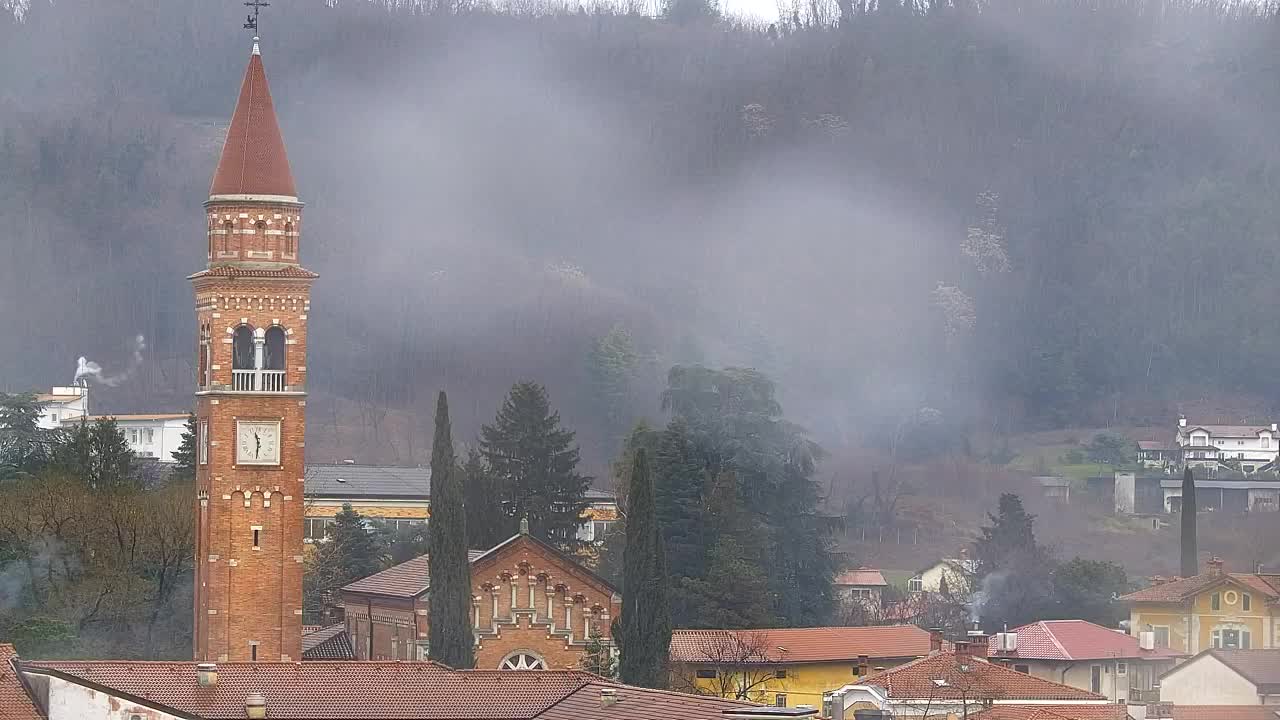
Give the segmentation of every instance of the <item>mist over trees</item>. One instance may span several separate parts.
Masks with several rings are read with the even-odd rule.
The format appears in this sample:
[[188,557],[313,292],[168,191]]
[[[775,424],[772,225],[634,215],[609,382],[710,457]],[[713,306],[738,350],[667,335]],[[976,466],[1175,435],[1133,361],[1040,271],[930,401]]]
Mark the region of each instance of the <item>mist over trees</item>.
[[[654,407],[664,369],[678,363],[757,367],[776,379],[792,416],[825,443],[855,443],[921,407],[936,408],[949,426],[1013,430],[1114,419],[1164,419],[1177,396],[1237,391],[1276,398],[1280,339],[1245,309],[1276,304],[1279,89],[1270,76],[1280,50],[1273,11],[1244,6],[1120,0],[848,5],[814,7],[767,30],[705,20],[591,12],[389,9],[382,3],[279,0],[264,21],[264,55],[306,211],[302,261],[320,273],[311,325],[309,449],[378,447],[388,459],[425,458],[433,387],[456,388],[455,427],[470,437],[515,380],[532,377],[548,385],[594,468],[616,456],[619,434]],[[99,390],[102,409],[183,409],[189,404],[195,331],[185,276],[203,265],[203,201],[248,48],[237,3],[61,0],[31,3],[22,23],[0,15],[0,121],[0,370],[0,387],[23,390],[69,381],[78,354],[112,368],[125,367],[137,333],[147,338],[144,362],[122,386]],[[403,410],[415,428],[383,419]]]

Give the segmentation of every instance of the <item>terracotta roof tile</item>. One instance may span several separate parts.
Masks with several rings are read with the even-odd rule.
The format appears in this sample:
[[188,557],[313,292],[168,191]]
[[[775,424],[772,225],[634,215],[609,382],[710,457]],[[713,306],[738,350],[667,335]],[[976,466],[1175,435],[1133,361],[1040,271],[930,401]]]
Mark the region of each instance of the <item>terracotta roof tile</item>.
[[871,568],[861,567],[857,569],[845,571],[836,576],[832,582],[836,585],[869,586],[888,586],[880,570]]
[[[583,686],[558,703],[538,715],[536,720],[672,720],[676,718],[683,720],[723,720],[723,711],[749,706],[750,703],[713,697],[631,687],[604,682],[594,682]],[[616,704],[607,708],[601,708],[601,691],[604,687],[616,690]]]
[[[415,597],[425,592],[429,586],[429,556],[422,555],[351,583],[341,588],[345,592],[356,592],[406,598]],[[468,550],[469,562],[473,562],[485,554],[481,551]]]
[[1178,579],[1154,585],[1135,592],[1122,596],[1121,600],[1132,602],[1179,602],[1195,596],[1215,585],[1228,581],[1233,581],[1241,586],[1255,590],[1270,599],[1280,598],[1280,592],[1267,581],[1267,576],[1242,573],[1231,573],[1220,575],[1203,573],[1191,577]]
[[14,666],[17,656],[14,646],[10,644],[0,644],[0,720],[39,720],[44,717],[31,700]]
[[711,661],[726,654],[742,653],[744,649],[755,650],[760,659],[754,661],[774,664],[854,660],[863,655],[873,658],[908,658],[924,656],[930,652],[931,642],[929,632],[912,625],[854,627],[785,628],[756,630],[674,630],[670,648],[670,661],[694,663]]
[[236,108],[233,115],[218,166],[211,185],[210,195],[271,195],[293,197],[297,195],[261,57],[256,47],[245,73]]
[[278,267],[252,267],[224,265],[220,265],[190,275],[187,279],[192,280],[207,277],[234,278],[279,278],[312,279],[319,277],[316,273],[297,266],[289,265]]
[[1137,638],[1116,630],[1082,620],[1056,620],[1035,622],[1010,631],[1017,634],[1017,652],[998,654],[995,636],[989,639],[989,654],[994,657],[1053,660],[1127,659],[1151,659],[1184,657],[1186,655],[1164,648],[1142,651]]
[[1127,706],[1120,704],[1057,705],[1018,705],[999,705],[969,716],[972,720],[1128,720]]
[[893,700],[926,698],[949,699],[972,698],[1033,701],[1040,700],[1074,701],[1081,700],[1106,700],[1103,696],[1065,685],[1038,678],[974,657],[970,658],[968,669],[963,671],[953,652],[939,652],[865,679],[863,683],[884,688]]
[[315,629],[310,632],[304,632],[302,639],[302,659],[307,661],[316,660],[354,660],[356,656],[351,641],[344,624],[340,623],[326,627]]
[[23,663],[26,672],[49,672],[110,688],[128,696],[209,720],[243,719],[245,697],[252,692],[266,695],[269,717],[279,720],[319,720],[325,718],[416,718],[436,720],[504,720],[512,718],[533,718],[595,678],[579,671],[455,671],[433,662],[378,662],[322,661],[299,663],[218,663],[218,682],[213,688],[198,685],[195,662],[53,661]]

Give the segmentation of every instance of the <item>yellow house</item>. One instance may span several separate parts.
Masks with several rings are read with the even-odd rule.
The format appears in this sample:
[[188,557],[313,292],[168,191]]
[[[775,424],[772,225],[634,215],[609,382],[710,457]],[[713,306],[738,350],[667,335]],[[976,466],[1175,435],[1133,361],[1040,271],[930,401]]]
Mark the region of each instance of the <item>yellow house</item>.
[[1135,635],[1150,631],[1156,647],[1165,647],[1192,655],[1211,648],[1234,649],[1269,648],[1280,647],[1277,638],[1280,631],[1280,574],[1226,573],[1222,559],[1212,557],[1205,572],[1192,577],[1162,582],[1120,598],[1130,604],[1130,633]]
[[861,678],[920,658],[941,647],[941,639],[914,625],[866,627],[836,627],[733,630],[674,630],[670,650],[673,688],[687,692],[751,701],[779,707],[822,706],[823,694],[856,682]]
[[[395,527],[424,524],[429,517],[430,469],[421,467],[379,466],[340,463],[336,464],[308,464],[304,472],[305,519],[304,538],[309,544],[325,537],[325,528],[346,504],[365,517]],[[584,513],[583,524],[578,533],[579,538],[589,542],[603,540],[605,534],[618,517],[617,504],[613,494],[593,489],[587,491],[586,498],[590,504]]]

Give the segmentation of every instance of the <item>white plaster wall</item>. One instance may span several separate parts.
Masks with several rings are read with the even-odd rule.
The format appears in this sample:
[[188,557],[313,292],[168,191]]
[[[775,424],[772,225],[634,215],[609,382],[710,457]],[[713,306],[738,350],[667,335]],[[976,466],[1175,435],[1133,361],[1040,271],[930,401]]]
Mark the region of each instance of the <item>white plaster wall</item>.
[[177,716],[155,710],[79,685],[54,677],[49,677],[48,720],[143,720],[180,720]]
[[1190,705],[1259,705],[1260,701],[1255,686],[1212,656],[1206,654],[1181,665],[1161,680],[1161,702]]

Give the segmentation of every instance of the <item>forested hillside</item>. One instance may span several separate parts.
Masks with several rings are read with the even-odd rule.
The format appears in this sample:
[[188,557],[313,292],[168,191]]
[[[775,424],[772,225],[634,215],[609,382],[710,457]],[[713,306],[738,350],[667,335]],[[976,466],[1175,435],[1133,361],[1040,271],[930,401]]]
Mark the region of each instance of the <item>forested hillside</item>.
[[[632,418],[656,415],[666,369],[676,362],[756,366],[776,379],[786,411],[826,446],[897,443],[914,418],[947,428],[929,450],[976,428],[1001,433],[1068,424],[1165,421],[1180,402],[1230,393],[1272,401],[1279,386],[1277,191],[1280,184],[1280,28],[1272,11],[1150,0],[1029,0],[859,8],[813,5],[770,28],[596,11],[492,12],[473,7],[387,8],[383,3],[276,0],[263,19],[263,53],[306,213],[302,261],[320,273],[310,327],[311,431],[335,434],[408,416],[376,444],[398,459],[425,457],[433,394],[445,387],[453,400],[455,437],[468,441],[516,380],[545,382],[596,467],[613,457]],[[203,202],[248,50],[240,3],[201,0],[33,1],[23,21],[0,14],[0,389],[23,390],[70,381],[77,356],[125,369],[137,333],[148,338],[143,363],[126,382],[99,390],[100,409],[186,408],[195,328],[186,276],[204,263]]]

